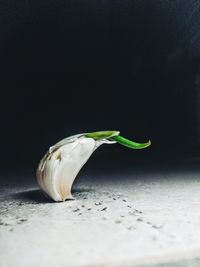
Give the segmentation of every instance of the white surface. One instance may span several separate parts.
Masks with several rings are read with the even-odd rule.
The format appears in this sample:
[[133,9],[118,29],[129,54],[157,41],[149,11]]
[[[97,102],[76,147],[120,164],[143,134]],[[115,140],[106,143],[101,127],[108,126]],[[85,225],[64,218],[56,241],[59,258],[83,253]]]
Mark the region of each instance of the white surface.
[[[0,267],[35,267],[46,266],[50,267],[97,266],[147,266],[154,263],[175,261],[200,257],[200,174],[181,173],[161,174],[152,173],[142,176],[138,174],[118,177],[108,175],[104,180],[82,177],[76,185],[75,200],[62,203],[48,203],[36,186],[18,186],[8,182],[4,182],[1,187],[0,210]],[[176,265],[179,266],[200,266],[198,259],[196,265]],[[166,266],[176,266],[172,264]]]

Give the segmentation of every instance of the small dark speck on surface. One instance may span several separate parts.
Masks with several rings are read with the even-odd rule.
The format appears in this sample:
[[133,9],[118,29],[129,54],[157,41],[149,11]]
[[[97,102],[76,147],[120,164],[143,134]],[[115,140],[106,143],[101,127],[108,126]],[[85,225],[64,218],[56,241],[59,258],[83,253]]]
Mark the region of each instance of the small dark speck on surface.
[[157,229],[163,228],[162,227],[162,225],[152,225],[152,228]]
[[103,207],[105,208],[101,209],[101,211],[106,211],[107,209],[107,207]]
[[73,211],[73,212],[77,212],[81,209],[78,208],[74,210]]
[[20,219],[20,222],[25,222],[29,220],[26,219]]
[[127,230],[132,231],[130,230],[135,230],[136,228],[134,226],[131,226],[127,227]]
[[122,221],[120,220],[116,220],[115,223],[118,224],[122,223]]
[[0,225],[7,226],[9,226],[11,224],[0,222]]
[[120,215],[121,219],[122,218],[126,217],[124,215]]
[[85,206],[86,205],[82,205],[80,206],[84,208]]
[[116,200],[116,198],[113,198],[113,200]]
[[128,208],[133,208],[129,205],[127,205]]
[[124,202],[127,202],[126,199],[121,200]]
[[136,212],[140,214],[142,214],[142,211],[135,209],[135,213]]
[[89,210],[91,210],[91,208],[86,209]]
[[140,222],[144,221],[143,220],[142,218],[137,218],[136,220]]

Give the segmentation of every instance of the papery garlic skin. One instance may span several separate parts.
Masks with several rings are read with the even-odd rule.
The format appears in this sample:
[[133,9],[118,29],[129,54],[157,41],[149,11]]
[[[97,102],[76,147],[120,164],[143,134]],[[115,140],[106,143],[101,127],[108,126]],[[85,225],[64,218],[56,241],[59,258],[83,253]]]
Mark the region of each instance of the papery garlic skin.
[[55,201],[64,201],[67,199],[72,199],[71,189],[73,184],[74,180],[82,167],[87,161],[91,155],[101,144],[106,143],[112,144],[116,141],[110,141],[105,139],[101,140],[95,140],[92,138],[85,137],[85,133],[69,137],[62,140],[53,146],[49,148],[49,150],[42,159],[39,164],[37,171],[37,179],[38,183],[41,188],[49,197]]

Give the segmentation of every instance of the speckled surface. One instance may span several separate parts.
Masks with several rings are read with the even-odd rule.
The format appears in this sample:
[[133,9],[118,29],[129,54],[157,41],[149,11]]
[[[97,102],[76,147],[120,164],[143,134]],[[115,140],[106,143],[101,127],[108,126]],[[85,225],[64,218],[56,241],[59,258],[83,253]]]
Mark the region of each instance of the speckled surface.
[[46,266],[50,267],[97,266],[154,266],[165,267],[172,266],[183,267],[190,266],[195,267],[200,265],[200,173],[196,172],[160,173],[152,172],[144,174],[128,174],[115,179],[115,174],[110,174],[102,179],[96,179],[95,175],[87,177],[83,177],[76,183],[74,191],[75,200],[58,203],[49,202],[41,193],[35,183],[26,182],[25,178],[21,179],[19,183],[15,184],[12,179],[5,179],[1,181],[0,200],[0,267],[35,267]]

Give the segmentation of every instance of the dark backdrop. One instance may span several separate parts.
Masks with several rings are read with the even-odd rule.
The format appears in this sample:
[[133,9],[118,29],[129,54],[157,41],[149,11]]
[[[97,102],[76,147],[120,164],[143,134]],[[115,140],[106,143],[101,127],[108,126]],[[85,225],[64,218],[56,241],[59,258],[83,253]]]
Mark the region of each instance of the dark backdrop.
[[75,133],[108,129],[121,130],[121,134],[139,141],[145,141],[150,138],[153,144],[150,149],[143,151],[125,151],[119,146],[105,148],[104,152],[98,152],[102,161],[125,161],[131,158],[131,162],[140,161],[154,161],[170,159],[175,159],[198,152],[198,104],[200,40],[200,2],[188,0],[164,1],[158,0],[154,1],[124,0],[113,1],[109,0],[94,1],[84,0],[63,1],[29,0],[12,1],[1,0],[0,5],[0,79],[1,101],[0,105],[1,115],[1,165],[3,169],[28,168],[35,168],[38,161],[48,146],[67,136]]

